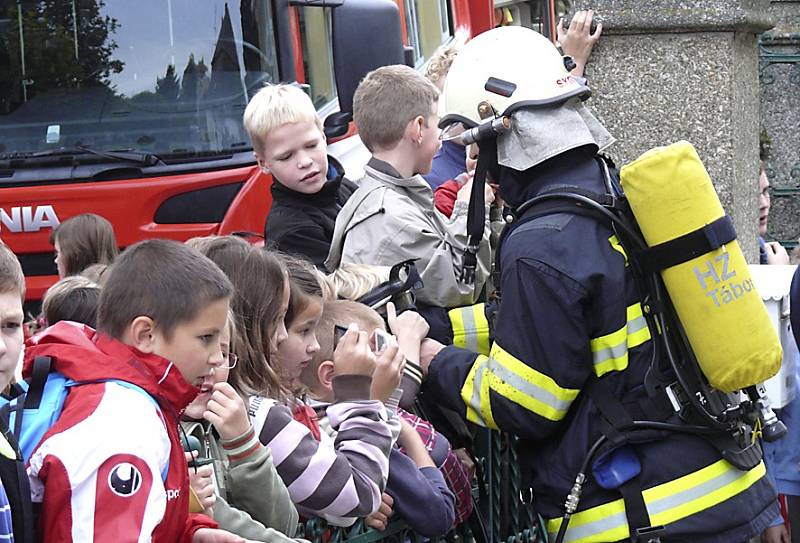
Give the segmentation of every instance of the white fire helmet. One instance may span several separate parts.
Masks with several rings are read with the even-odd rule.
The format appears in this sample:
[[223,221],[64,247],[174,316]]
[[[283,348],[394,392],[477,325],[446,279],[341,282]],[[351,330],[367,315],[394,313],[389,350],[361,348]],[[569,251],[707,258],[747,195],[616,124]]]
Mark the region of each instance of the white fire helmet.
[[506,26],[487,31],[470,40],[456,57],[448,73],[439,102],[440,127],[444,128],[459,123],[469,128],[476,126],[486,119],[508,115],[521,108],[553,107],[573,97],[587,98],[591,93],[589,88],[574,78],[565,68],[564,58],[549,40],[534,30],[517,26]]

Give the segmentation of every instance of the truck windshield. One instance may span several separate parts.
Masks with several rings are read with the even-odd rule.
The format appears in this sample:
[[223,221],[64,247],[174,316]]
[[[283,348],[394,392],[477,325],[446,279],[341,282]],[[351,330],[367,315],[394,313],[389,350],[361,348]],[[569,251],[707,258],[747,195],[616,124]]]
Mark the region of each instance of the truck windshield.
[[173,154],[229,152],[251,148],[241,118],[249,97],[267,82],[279,81],[271,4],[271,0],[0,0],[0,155],[8,157],[64,149],[86,147],[102,151],[139,151],[165,156]]

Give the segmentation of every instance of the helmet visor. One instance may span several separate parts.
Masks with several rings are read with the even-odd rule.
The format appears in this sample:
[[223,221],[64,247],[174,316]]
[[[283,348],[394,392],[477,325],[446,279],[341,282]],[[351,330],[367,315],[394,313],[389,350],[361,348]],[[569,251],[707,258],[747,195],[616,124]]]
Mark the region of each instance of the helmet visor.
[[455,121],[449,124],[444,127],[441,127],[439,138],[442,141],[450,141],[454,140],[459,139],[462,133],[467,130],[467,126],[462,122]]

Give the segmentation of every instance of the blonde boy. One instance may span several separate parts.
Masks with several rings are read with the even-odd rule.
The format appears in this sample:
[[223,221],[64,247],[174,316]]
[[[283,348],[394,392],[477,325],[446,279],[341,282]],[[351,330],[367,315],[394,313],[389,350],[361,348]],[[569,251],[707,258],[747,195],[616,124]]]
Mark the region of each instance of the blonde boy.
[[[342,209],[338,217],[326,266],[333,270],[342,262],[390,266],[407,259],[416,259],[425,287],[417,296],[424,304],[452,307],[471,304],[477,299],[489,274],[489,246],[486,242],[479,251],[475,283],[459,282],[467,240],[466,227],[470,184],[459,191],[452,215],[449,219],[434,209],[432,189],[420,175],[430,171],[432,158],[439,147],[438,117],[436,113],[439,91],[433,84],[411,68],[399,65],[383,67],[367,74],[354,95],[354,119],[362,140],[372,154],[356,192]],[[493,196],[487,191],[486,215]],[[489,228],[487,220],[485,232],[488,241]]]
[[265,238],[273,247],[285,252],[304,256],[320,267],[327,256],[336,216],[344,203],[357,187],[345,178],[343,168],[334,158],[327,155],[327,146],[322,124],[310,99],[299,87],[285,84],[264,86],[252,99],[245,110],[244,125],[252,141],[254,152],[261,170],[273,175],[272,202],[265,229]]

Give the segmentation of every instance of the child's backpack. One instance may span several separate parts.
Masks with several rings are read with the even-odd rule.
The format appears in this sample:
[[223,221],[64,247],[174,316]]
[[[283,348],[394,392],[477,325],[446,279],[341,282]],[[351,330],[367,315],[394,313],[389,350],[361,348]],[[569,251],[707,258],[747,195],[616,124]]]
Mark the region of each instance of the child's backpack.
[[[12,398],[0,397],[0,425],[4,425],[17,443],[24,462],[28,462],[33,452],[46,433],[59,418],[70,388],[86,384],[112,382],[143,394],[155,407],[160,414],[161,410],[156,400],[144,389],[134,384],[116,379],[107,379],[80,381],[69,379],[57,371],[51,371],[52,359],[46,356],[39,356],[34,359],[31,377],[26,391],[24,386],[17,389],[17,396]],[[168,465],[162,471],[162,479],[166,479]]]

